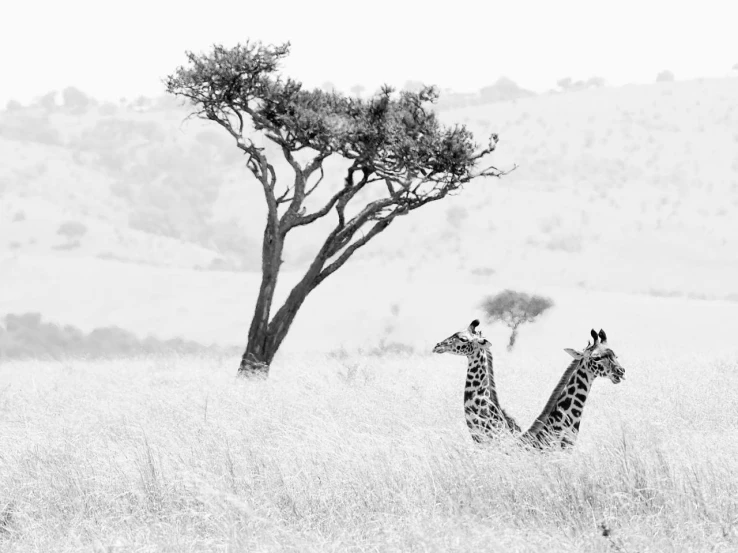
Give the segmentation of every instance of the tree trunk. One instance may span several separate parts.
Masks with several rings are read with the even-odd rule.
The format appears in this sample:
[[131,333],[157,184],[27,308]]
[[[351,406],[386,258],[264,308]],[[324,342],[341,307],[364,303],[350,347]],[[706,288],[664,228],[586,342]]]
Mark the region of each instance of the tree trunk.
[[296,285],[290,293],[284,304],[277,312],[271,322],[267,324],[265,319],[260,320],[253,338],[250,333],[249,342],[243,355],[238,375],[247,376],[259,376],[264,377],[268,376],[269,367],[277,351],[285,338],[296,315],[309,293],[317,286],[318,282],[307,275],[301,282]]
[[[269,322],[269,310],[264,308],[266,301],[262,302],[262,296],[268,296],[268,306],[270,307],[275,287],[266,286],[267,276],[271,274],[266,269],[267,265],[263,262],[263,276],[262,285],[250,332],[248,345],[243,355],[238,374],[244,376],[268,376],[269,367],[278,349],[282,343],[298,311],[301,307],[309,293],[313,290],[326,278],[327,274],[321,272],[329,256],[336,237],[330,235],[303,277],[292,289],[285,302]],[[284,240],[280,238],[279,246],[280,256]],[[276,284],[276,277],[277,269],[274,273],[274,284]]]
[[273,298],[276,288],[278,276],[282,261],[281,257],[283,252],[284,238],[279,232],[279,226],[275,211],[272,215],[271,209],[264,232],[262,251],[262,280],[249,331],[247,346],[244,352],[238,371],[238,376],[261,376],[265,377],[268,373],[268,366],[277,350],[273,347],[269,338],[269,322]]
[[518,332],[518,328],[517,325],[512,328],[512,330],[507,348],[508,352],[512,350],[516,342]]

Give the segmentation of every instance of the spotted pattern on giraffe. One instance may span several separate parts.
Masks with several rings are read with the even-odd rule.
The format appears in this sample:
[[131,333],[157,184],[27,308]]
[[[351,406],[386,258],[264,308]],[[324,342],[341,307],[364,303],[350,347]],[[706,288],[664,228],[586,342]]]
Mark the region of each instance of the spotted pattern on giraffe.
[[538,448],[558,447],[563,449],[574,445],[577,439],[584,408],[593,382],[598,377],[607,377],[616,385],[625,379],[625,369],[620,365],[617,356],[607,343],[607,337],[603,329],[597,333],[593,328],[590,333],[594,341],[581,352],[571,349],[565,349],[574,359],[561,378],[540,415],[533,424],[522,436],[523,442]]
[[484,338],[478,329],[479,321],[475,319],[467,329],[455,333],[437,344],[433,349],[434,353],[449,353],[466,357],[468,362],[466,381],[464,392],[464,412],[468,428],[473,439],[477,443],[484,442],[498,438],[501,433],[519,433],[520,429],[515,420],[504,411],[499,403],[494,379],[493,360],[490,342]]

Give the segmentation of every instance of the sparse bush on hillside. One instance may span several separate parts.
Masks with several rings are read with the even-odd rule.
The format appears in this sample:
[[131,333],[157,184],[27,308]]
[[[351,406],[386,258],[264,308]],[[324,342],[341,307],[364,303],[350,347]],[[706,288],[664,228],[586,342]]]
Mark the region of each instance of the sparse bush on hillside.
[[52,245],[52,249],[60,251],[67,251],[79,248],[81,244],[79,240],[71,240],[71,239],[66,242],[61,244]]
[[556,84],[560,87],[563,92],[569,92],[588,89],[589,88],[599,88],[604,86],[606,82],[604,78],[597,76],[593,76],[585,81],[581,80],[574,81],[571,77],[566,77],[558,80]]
[[522,88],[512,80],[506,77],[501,77],[492,85],[479,89],[480,97],[483,103],[489,103],[514,100],[520,98],[530,97],[536,94],[531,91]]
[[116,115],[118,111],[118,107],[114,104],[109,102],[104,102],[98,109],[99,114],[103,116],[112,116]]
[[581,252],[583,246],[582,243],[582,239],[580,234],[570,233],[564,233],[553,236],[551,236],[546,244],[546,248],[553,251],[560,251],[568,253],[577,253]]
[[62,145],[62,140],[61,135],[46,117],[37,114],[27,113],[25,110],[7,112],[0,116],[2,119],[0,122],[0,136],[9,140],[13,140],[33,142],[50,145]]
[[508,289],[494,296],[489,296],[483,300],[481,307],[488,320],[493,322],[500,321],[512,330],[507,349],[512,350],[516,341],[519,327],[523,324],[534,322],[537,318],[554,305],[553,301],[549,298],[536,295],[531,296],[525,293],[518,292]]
[[461,226],[468,216],[468,210],[462,206],[453,206],[448,208],[446,212],[446,218],[449,224],[453,227],[457,229]]
[[672,82],[676,79],[674,73],[668,70],[664,70],[664,71],[659,72],[656,77],[656,82]]
[[57,234],[65,237],[71,240],[80,238],[86,234],[88,229],[85,224],[77,221],[67,221],[62,223],[57,230]]
[[494,268],[490,267],[475,267],[470,271],[472,275],[482,277],[488,277],[493,275],[497,272]]
[[21,103],[13,99],[12,99],[7,102],[6,107],[6,111],[11,112],[22,111],[23,107]]
[[96,105],[96,101],[85,93],[75,87],[68,87],[62,91],[62,100],[64,108],[75,113],[81,113]]
[[25,212],[21,210],[22,211],[18,211],[13,215],[12,222],[20,222],[25,220],[26,216]]
[[96,358],[172,352],[183,353],[195,353],[210,349],[198,343],[177,338],[168,340],[161,340],[151,337],[140,339],[131,332],[115,326],[97,328],[86,334],[72,325],[60,325],[42,321],[41,313],[26,313],[24,314],[9,314],[4,317],[4,328],[0,324],[0,358],[20,359],[25,358],[54,358],[75,357]]
[[48,113],[56,111],[58,108],[57,99],[58,91],[50,91],[37,99],[35,104],[43,109]]
[[130,203],[133,203],[135,197],[135,193],[132,185],[129,183],[122,180],[114,180],[110,185],[110,189],[111,193],[115,196],[123,199]]
[[571,77],[566,77],[558,80],[556,83],[558,87],[565,91],[571,90],[571,89],[573,85],[573,81]]

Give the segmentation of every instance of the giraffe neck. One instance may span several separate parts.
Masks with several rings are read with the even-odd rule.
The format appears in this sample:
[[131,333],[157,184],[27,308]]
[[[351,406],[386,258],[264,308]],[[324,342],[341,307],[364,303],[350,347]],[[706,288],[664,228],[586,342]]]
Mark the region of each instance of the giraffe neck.
[[554,391],[546,407],[531,428],[525,433],[524,438],[536,446],[559,446],[563,448],[573,446],[577,438],[585,404],[590,391],[594,376],[592,372],[588,371],[584,361],[575,361],[567,370]]
[[519,431],[519,428],[513,419],[506,414],[499,404],[495,385],[493,367],[493,359],[491,351],[487,347],[478,346],[468,356],[468,366],[464,397],[464,407],[467,424],[474,440],[479,442],[498,435],[502,429],[506,428],[510,431]]

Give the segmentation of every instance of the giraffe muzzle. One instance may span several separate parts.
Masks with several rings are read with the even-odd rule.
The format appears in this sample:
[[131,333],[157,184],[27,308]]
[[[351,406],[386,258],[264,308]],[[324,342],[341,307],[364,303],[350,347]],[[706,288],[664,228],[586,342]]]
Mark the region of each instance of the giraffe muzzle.
[[443,353],[447,351],[446,347],[443,343],[439,343],[435,345],[433,349],[433,353]]

